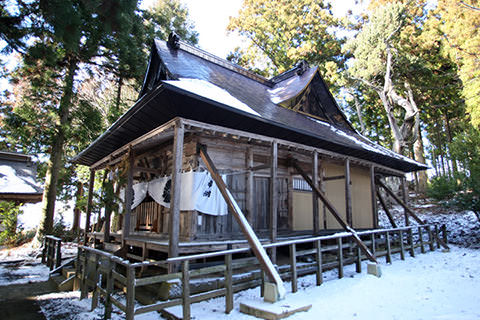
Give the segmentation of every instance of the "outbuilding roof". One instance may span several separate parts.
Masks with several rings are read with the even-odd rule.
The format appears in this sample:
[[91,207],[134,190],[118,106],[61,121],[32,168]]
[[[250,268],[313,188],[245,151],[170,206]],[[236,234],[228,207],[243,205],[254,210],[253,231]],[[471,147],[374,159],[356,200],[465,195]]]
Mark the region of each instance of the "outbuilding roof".
[[138,101],[116,122],[110,128],[73,160],[78,163],[90,166],[124,145],[176,117],[181,117],[272,137],[320,148],[363,159],[405,172],[427,169],[426,166],[378,145],[356,132],[340,109],[316,67],[309,67],[305,62],[276,77],[267,79],[230,62],[219,58],[195,47],[176,41],[165,42],[156,40],[153,45],[143,87]]

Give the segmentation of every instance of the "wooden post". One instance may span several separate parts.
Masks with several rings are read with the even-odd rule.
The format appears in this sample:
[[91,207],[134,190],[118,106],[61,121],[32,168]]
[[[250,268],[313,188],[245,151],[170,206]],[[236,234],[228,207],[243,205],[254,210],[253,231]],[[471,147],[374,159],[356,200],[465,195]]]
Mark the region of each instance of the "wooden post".
[[388,263],[392,263],[391,248],[390,234],[388,230],[385,234],[386,244],[386,252],[387,250],[386,261]]
[[437,224],[434,225],[435,238],[437,241],[436,240],[437,248],[438,249],[440,248],[440,244],[439,239],[440,239],[439,234],[439,229]]
[[[105,213],[104,230],[104,235],[103,233],[104,238],[103,239],[104,243],[109,243],[110,241],[110,229],[111,223],[112,203],[108,203],[108,204],[105,209]],[[110,172],[109,176],[108,174],[107,176],[109,181],[111,181],[110,177],[114,174]],[[112,201],[113,199],[109,200]]]
[[43,244],[42,255],[41,262],[42,264],[46,264],[47,258],[47,239],[48,238],[44,237]]
[[[320,174],[320,191],[324,193],[325,195],[326,191],[325,178],[326,173],[326,170],[323,166],[322,168],[322,164],[320,161],[320,170],[319,168]],[[326,206],[322,203],[321,207],[323,223],[323,228],[326,229],[327,229],[327,211]]]
[[380,202],[388,218],[390,223],[391,223],[392,227],[397,228],[397,224],[395,223],[394,219],[389,210],[385,201],[382,196],[380,192],[377,187],[377,195]]
[[313,193],[316,193],[318,197],[322,200],[323,203],[335,218],[345,231],[352,233],[352,237],[356,242],[362,249],[369,260],[376,263],[376,259],[362,241],[354,229],[348,224],[343,221],[338,212],[333,205],[319,189],[319,188],[314,185],[312,181],[309,177],[298,164],[295,159],[290,158],[289,161],[292,166],[301,174],[305,181],[309,184],[312,189]]
[[225,287],[226,291],[225,298],[225,303],[226,307],[225,311],[228,315],[233,309],[233,297],[232,276],[232,271],[233,273],[232,264],[232,254],[226,254],[225,257]]
[[351,180],[350,159],[347,158],[345,161],[345,195],[346,213],[346,217],[347,223],[351,226],[353,225],[352,206],[351,182]]
[[[247,176],[246,191],[246,195],[247,219],[251,226],[254,224],[254,203],[253,199],[254,195],[254,171],[249,169]],[[253,168],[254,164],[253,155],[253,151],[251,147],[247,149],[247,155],[246,168]]]
[[317,240],[316,243],[316,282],[317,286],[321,285],[323,283],[322,264],[322,257],[321,240]]
[[[313,190],[312,192],[312,201],[313,231],[314,235],[317,235],[319,231],[319,216],[318,197],[315,196]],[[312,180],[314,185],[318,188],[318,153],[315,149],[315,151],[313,151],[312,160]]]
[[361,260],[362,262],[361,253],[362,255],[361,250],[357,243],[356,248],[356,271],[357,273],[361,273],[362,271],[362,269]]
[[251,249],[259,261],[262,268],[271,280],[274,281],[277,286],[280,300],[285,297],[286,291],[280,276],[269,258],[255,233],[244,216],[240,208],[231,194],[222,178],[219,174],[213,162],[206,151],[204,146],[199,146],[199,150],[201,158],[211,175],[228,206],[234,216],[244,235],[247,239]]
[[413,239],[413,230],[411,226],[408,231],[409,246],[410,254],[411,257],[415,257],[415,247]]
[[[178,120],[175,125],[175,132],[173,146],[173,164],[171,182],[171,198],[169,220],[169,246],[168,257],[170,258],[177,257],[179,253],[180,210],[181,177],[183,153],[184,129],[184,125],[182,121]],[[169,264],[169,272],[175,272],[177,268],[175,264]]]
[[88,241],[88,234],[90,227],[90,218],[92,209],[94,180],[95,180],[95,172],[94,170],[90,170],[90,175],[88,192],[88,196],[86,214],[85,230],[84,239],[84,245],[87,245]]
[[113,262],[110,257],[107,261],[107,267],[106,265],[107,271],[106,288],[105,307],[104,316],[104,320],[109,319],[111,319],[112,307],[111,295],[113,294],[113,288],[114,282],[112,269],[113,271],[115,268],[115,262]]
[[127,182],[125,194],[125,211],[123,219],[122,236],[121,240],[123,245],[125,243],[125,239],[129,236],[130,231],[131,219],[131,209],[133,201],[133,185],[134,163],[134,153],[132,149],[130,149],[128,157],[129,157],[129,165],[127,175]]
[[421,249],[421,253],[425,253],[425,248],[423,238],[422,226],[419,226],[418,228],[419,238]]
[[400,254],[401,260],[405,260],[405,253],[403,238],[403,230],[399,230],[400,250]]
[[435,250],[434,243],[434,239],[430,225],[427,225],[426,228],[429,239],[429,245],[430,251],[434,251]]
[[377,190],[375,183],[375,168],[372,164],[370,167],[370,186],[371,194],[372,214],[372,218],[373,228],[378,228],[379,224],[378,223],[378,211],[376,197],[376,188]]
[[291,277],[291,281],[292,293],[296,293],[298,288],[297,283],[297,274],[296,255],[296,244],[294,243],[289,246],[290,256],[290,261]]
[[55,266],[56,268],[60,267],[61,263],[62,256],[61,255],[61,239],[59,239],[55,241],[56,245],[56,261]]
[[343,268],[343,248],[342,237],[338,237],[337,239],[337,243],[338,249],[337,248],[338,262],[338,278],[342,278],[344,277]]
[[87,297],[88,293],[87,278],[87,272],[89,255],[89,251],[85,250],[83,252],[83,259],[81,275],[80,288],[81,289],[80,300],[81,300]]
[[[278,152],[278,145],[276,141],[273,141],[271,148],[271,157],[270,180],[270,239],[272,243],[276,242],[277,238],[277,225],[278,197],[277,186]],[[272,263],[276,263],[276,247],[272,247],[270,252],[271,254]]]
[[441,227],[441,228],[442,235],[443,241],[446,245],[448,242],[447,229],[445,224],[444,223]]
[[126,316],[126,320],[133,320],[134,318],[135,306],[135,268],[131,267],[132,266],[127,266],[127,271],[126,292],[126,307],[125,312]]
[[376,237],[375,233],[372,233],[371,236],[371,246],[372,254],[375,255],[376,253],[376,241],[375,237]]
[[92,311],[98,306],[99,296],[100,291],[99,290],[99,283],[100,279],[99,272],[99,255],[95,253],[94,258],[94,268],[93,283],[94,283],[92,299],[91,304],[91,311]]
[[[406,185],[406,179],[404,175],[402,178],[401,176],[401,182],[403,201],[407,207],[408,204],[408,191]],[[407,211],[408,210],[404,208],[405,221],[405,225],[407,226],[410,224],[409,220],[409,216]]]
[[190,311],[190,299],[189,268],[189,262],[190,261],[187,260],[183,261],[182,272],[182,303],[183,315],[182,319],[185,320],[190,320],[191,316]]

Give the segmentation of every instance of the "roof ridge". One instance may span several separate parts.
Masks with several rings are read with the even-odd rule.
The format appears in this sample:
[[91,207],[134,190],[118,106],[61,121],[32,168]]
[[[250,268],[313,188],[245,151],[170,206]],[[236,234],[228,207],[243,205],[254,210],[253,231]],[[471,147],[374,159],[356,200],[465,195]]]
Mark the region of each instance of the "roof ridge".
[[271,80],[259,75],[236,64],[212,54],[204,50],[194,46],[182,41],[178,41],[179,49],[187,52],[197,56],[203,59],[235,72],[245,76],[251,79],[261,83],[270,87],[273,87],[274,84]]

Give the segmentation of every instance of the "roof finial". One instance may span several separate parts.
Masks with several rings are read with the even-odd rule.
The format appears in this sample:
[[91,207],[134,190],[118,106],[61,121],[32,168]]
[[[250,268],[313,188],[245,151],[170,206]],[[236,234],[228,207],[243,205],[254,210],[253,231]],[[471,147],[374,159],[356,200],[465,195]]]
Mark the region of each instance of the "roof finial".
[[295,66],[297,70],[296,69],[296,74],[300,76],[301,75],[309,68],[309,66],[308,62],[304,60],[300,60]]
[[180,46],[179,39],[178,35],[174,34],[176,33],[172,31],[169,35],[168,37],[168,41],[167,42],[168,46],[174,49],[178,49]]

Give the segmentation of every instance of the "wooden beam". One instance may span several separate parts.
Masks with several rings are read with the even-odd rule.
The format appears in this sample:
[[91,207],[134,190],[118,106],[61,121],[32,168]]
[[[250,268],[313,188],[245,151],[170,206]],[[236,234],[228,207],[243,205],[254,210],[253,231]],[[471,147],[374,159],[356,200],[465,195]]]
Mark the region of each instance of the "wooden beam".
[[[110,243],[110,229],[111,221],[112,205],[113,199],[109,199],[110,203],[107,203],[107,205],[105,208],[105,212],[104,231],[104,242],[108,243],[109,241]],[[111,171],[107,176],[108,181],[111,182],[114,178],[110,179],[110,175],[114,175]]]
[[322,179],[325,181],[329,181],[338,180],[345,179],[345,175],[339,175],[335,176],[325,177]]
[[376,178],[376,183],[382,187],[393,199],[403,207],[408,214],[414,218],[417,222],[421,224],[425,224],[425,222],[418,217],[399,197],[389,188],[378,178]]
[[379,190],[378,189],[376,190],[378,198],[389,220],[392,226],[392,227],[397,228],[397,225],[394,220],[393,217],[390,212],[385,201],[382,196]]
[[[313,229],[314,234],[317,235],[319,231],[319,215],[318,198],[312,194],[312,201]],[[318,152],[315,150],[312,155],[312,177],[313,183],[317,188],[318,186]]]
[[262,269],[272,281],[276,283],[280,298],[284,297],[286,292],[282,281],[272,262],[269,258],[266,252],[252,228],[248,223],[240,208],[231,194],[217,170],[213,162],[206,151],[205,146],[199,146],[200,155],[204,163],[220,191],[228,206],[235,218],[243,233],[247,239],[250,247],[260,263]]
[[135,168],[134,166],[134,171],[137,172],[150,173],[158,175],[160,174],[160,171],[158,169],[152,168],[142,167],[136,166]]
[[[408,192],[406,186],[406,181],[405,177],[402,177],[401,180],[402,194],[404,203],[408,206]],[[407,227],[410,223],[409,222],[409,217],[406,210],[404,210],[405,218],[405,224]]]
[[[254,203],[253,199],[254,193],[254,172],[249,169],[246,179],[247,179],[246,184],[246,200],[247,220],[252,226],[254,222]],[[254,162],[253,157],[253,150],[250,146],[247,150],[246,165],[247,169],[253,167]]]
[[129,236],[130,231],[131,217],[131,208],[133,201],[133,177],[134,169],[133,171],[134,163],[134,152],[130,148],[129,155],[129,165],[127,175],[127,183],[125,193],[125,210],[122,231],[122,244],[124,244],[125,238]]
[[373,228],[378,228],[379,224],[378,223],[378,212],[376,194],[375,175],[375,168],[372,164],[370,167],[370,189],[371,195],[372,215],[372,220]]
[[345,231],[351,233],[354,240],[360,247],[370,261],[377,263],[376,259],[369,250],[360,238],[355,230],[343,220],[338,212],[330,201],[326,197],[319,188],[315,186],[310,178],[303,170],[295,159],[289,158],[290,163],[302,176],[312,189],[312,190],[322,201],[326,207],[328,209]]
[[90,220],[92,208],[93,200],[93,191],[95,176],[95,172],[94,170],[90,170],[90,175],[88,192],[88,196],[86,214],[85,230],[84,239],[84,244],[86,247],[88,240],[88,234],[90,227]]
[[346,216],[347,224],[352,225],[353,225],[352,203],[351,182],[350,160],[347,158],[345,161],[345,194]]
[[[183,154],[184,126],[183,121],[179,120],[175,124],[175,129],[173,145],[173,161],[171,183],[171,197],[169,219],[169,246],[168,257],[170,258],[177,257],[179,253],[180,210],[181,177]],[[176,267],[173,263],[170,267],[171,272],[175,271]]]
[[[270,239],[272,243],[276,242],[277,238],[278,202],[277,181],[278,161],[278,145],[276,141],[272,141],[271,149],[270,186],[270,194],[269,198],[270,204]],[[273,263],[276,263],[276,248],[271,248],[271,255]]]

